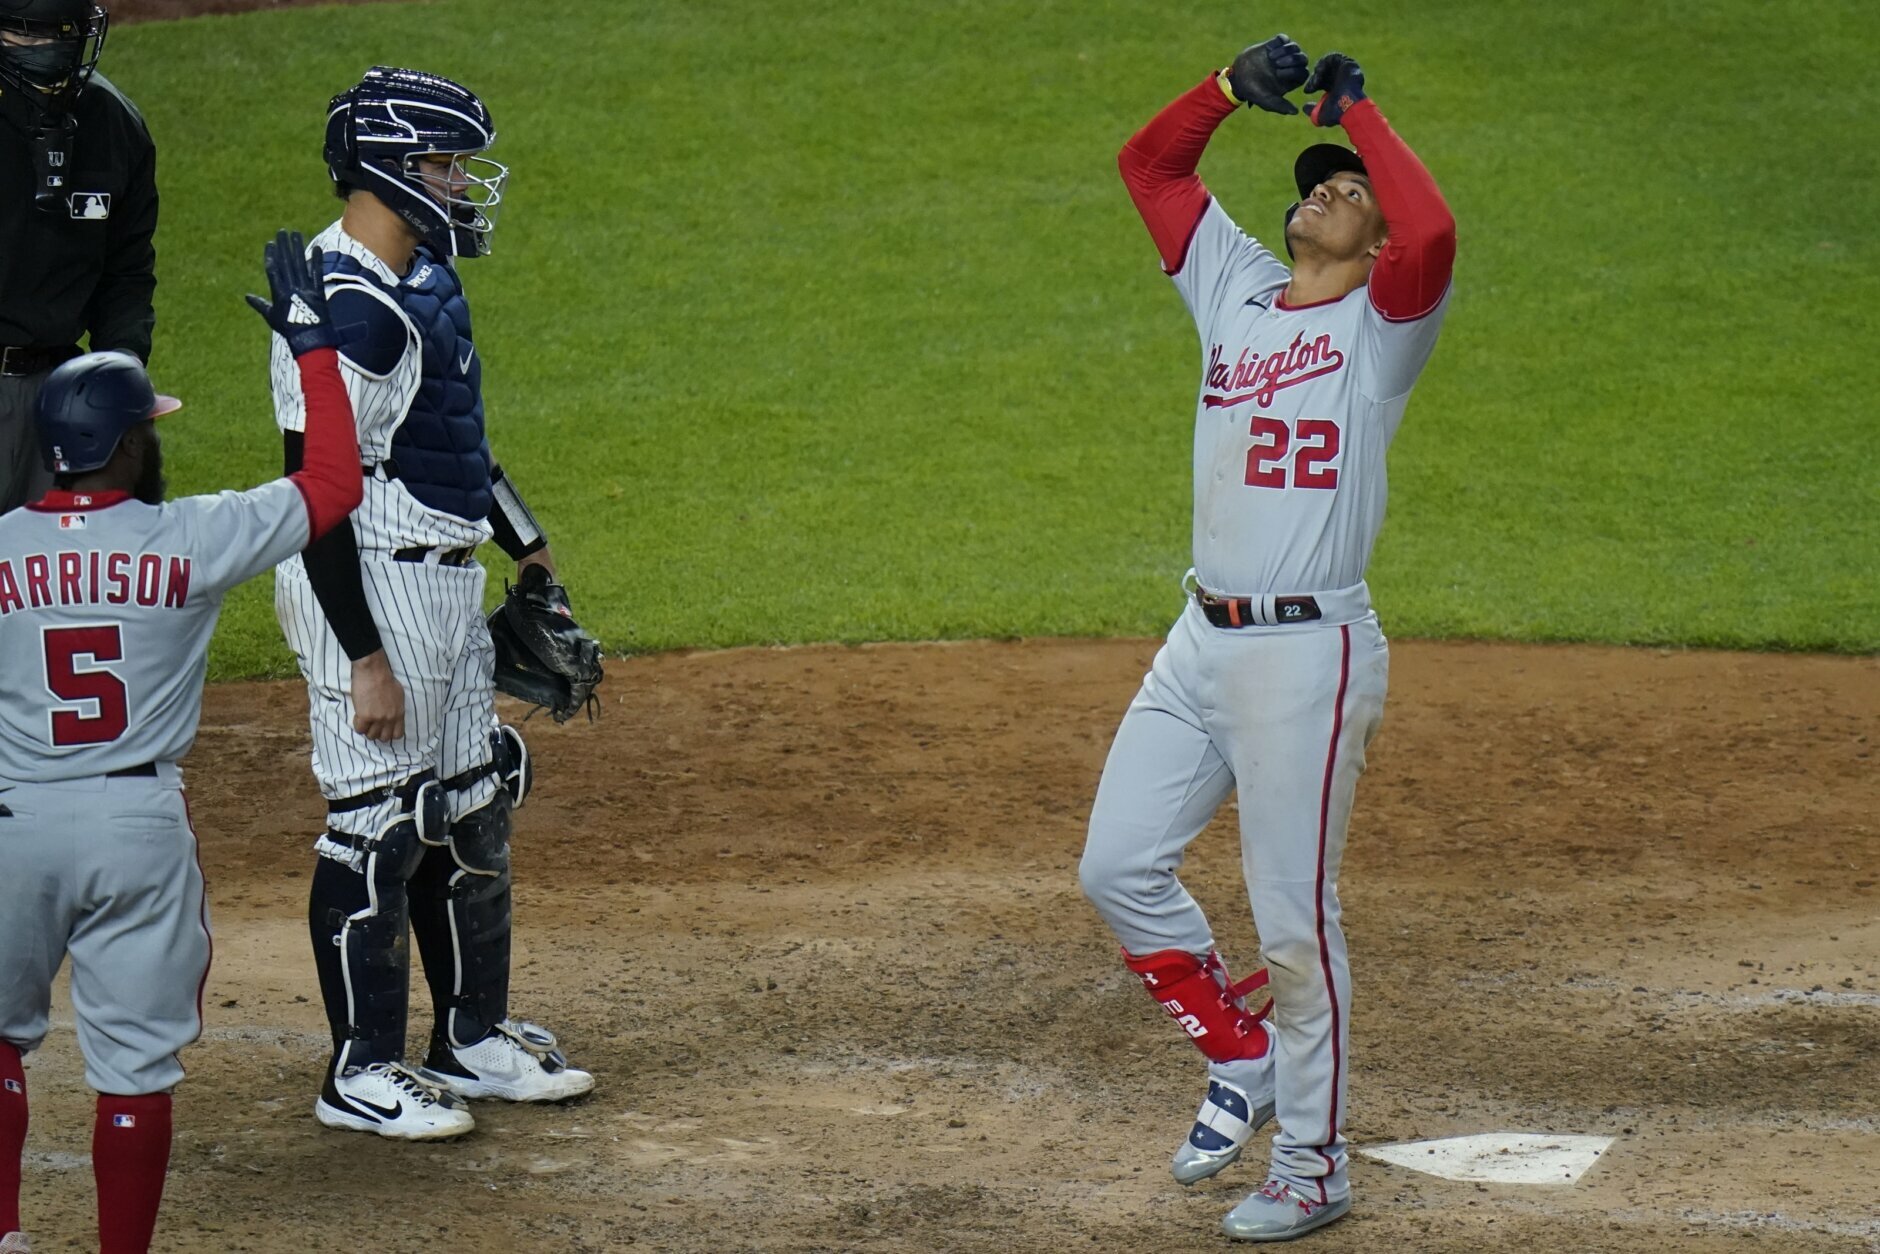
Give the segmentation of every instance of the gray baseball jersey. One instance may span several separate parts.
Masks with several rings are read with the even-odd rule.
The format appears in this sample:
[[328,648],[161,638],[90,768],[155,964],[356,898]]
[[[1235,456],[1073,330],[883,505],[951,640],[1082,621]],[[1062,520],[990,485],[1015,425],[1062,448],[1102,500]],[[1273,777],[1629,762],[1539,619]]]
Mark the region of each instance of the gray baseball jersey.
[[198,725],[207,649],[225,591],[305,547],[309,523],[301,490],[284,478],[248,491],[189,497],[152,507],[118,492],[91,495],[57,492],[0,518],[0,778],[41,782],[101,774],[154,761],[175,761],[188,754]]

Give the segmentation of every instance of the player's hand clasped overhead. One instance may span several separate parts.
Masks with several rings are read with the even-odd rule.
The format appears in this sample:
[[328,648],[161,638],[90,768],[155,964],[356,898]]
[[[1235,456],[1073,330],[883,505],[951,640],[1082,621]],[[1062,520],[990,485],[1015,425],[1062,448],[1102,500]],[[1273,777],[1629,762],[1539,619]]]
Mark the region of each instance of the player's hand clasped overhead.
[[317,247],[307,253],[301,233],[282,230],[264,249],[264,263],[270,287],[271,302],[249,293],[245,298],[275,332],[282,336],[294,357],[322,348],[337,348],[340,339],[333,326],[324,288],[321,250]]
[[1301,46],[1283,34],[1278,34],[1263,43],[1245,48],[1223,73],[1226,88],[1235,100],[1245,105],[1284,115],[1299,114],[1299,107],[1283,97],[1307,83],[1307,58]]
[[1363,70],[1355,60],[1341,53],[1331,52],[1321,57],[1304,83],[1306,93],[1321,91],[1325,94],[1318,103],[1308,106],[1307,119],[1319,127],[1338,126],[1344,113],[1365,98]]

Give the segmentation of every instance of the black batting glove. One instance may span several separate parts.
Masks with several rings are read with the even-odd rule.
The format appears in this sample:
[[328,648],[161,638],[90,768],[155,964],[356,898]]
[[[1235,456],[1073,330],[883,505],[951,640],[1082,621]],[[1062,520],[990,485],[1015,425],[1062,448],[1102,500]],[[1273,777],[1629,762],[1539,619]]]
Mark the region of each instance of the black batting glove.
[[337,348],[340,340],[331,320],[323,284],[322,253],[318,247],[306,254],[301,234],[283,230],[264,248],[264,263],[272,298],[270,302],[250,293],[246,299],[276,333],[284,338],[294,358],[322,348]]
[[1220,77],[1232,98],[1242,104],[1282,115],[1298,114],[1298,106],[1284,98],[1287,93],[1299,88],[1307,80],[1307,59],[1301,47],[1284,34],[1278,34],[1263,43],[1245,48]]
[[1309,121],[1320,127],[1331,127],[1339,124],[1345,111],[1365,99],[1363,71],[1356,61],[1342,53],[1330,52],[1321,57],[1303,86],[1307,93],[1322,91],[1326,94],[1314,105],[1309,105],[1307,115]]

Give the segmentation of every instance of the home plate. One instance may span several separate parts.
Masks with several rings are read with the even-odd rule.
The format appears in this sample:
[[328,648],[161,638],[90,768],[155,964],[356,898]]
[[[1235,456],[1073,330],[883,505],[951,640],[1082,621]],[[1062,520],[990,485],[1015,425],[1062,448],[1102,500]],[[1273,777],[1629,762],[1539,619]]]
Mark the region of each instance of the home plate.
[[1366,1157],[1453,1180],[1519,1184],[1559,1184],[1576,1182],[1611,1144],[1613,1137],[1498,1132],[1399,1144],[1357,1150]]

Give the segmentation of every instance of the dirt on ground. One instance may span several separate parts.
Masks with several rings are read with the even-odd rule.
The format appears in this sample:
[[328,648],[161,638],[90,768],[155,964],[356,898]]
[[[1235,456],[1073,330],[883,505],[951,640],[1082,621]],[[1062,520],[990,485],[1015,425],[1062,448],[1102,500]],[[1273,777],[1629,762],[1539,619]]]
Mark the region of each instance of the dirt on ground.
[[[1165,1171],[1204,1087],[1202,1059],[1126,972],[1075,881],[1084,823],[1108,740],[1156,642],[1046,641],[673,654],[612,662],[600,721],[529,725],[540,790],[518,817],[515,1013],[551,1025],[600,1085],[592,1098],[560,1108],[477,1107],[478,1131],[460,1142],[418,1147],[321,1129],[310,1116],[328,1046],[303,922],[312,838],[323,818],[309,775],[304,690],[292,683],[212,687],[188,777],[217,928],[204,1040],[189,1051],[158,1250],[995,1251],[1226,1249],[1218,1219],[1261,1181],[1258,1157],[1186,1192]],[[1880,874],[1873,743],[1880,728],[1880,662],[1863,659],[1398,642],[1386,719],[1360,789],[1342,886],[1354,971],[1349,1132],[1356,1147],[1511,1128],[1618,1138],[1578,1184],[1518,1187],[1449,1182],[1353,1155],[1354,1213],[1309,1241],[1321,1251],[1868,1251],[1880,1249]],[[66,1007],[32,1061],[26,1218],[39,1251],[91,1249],[90,1109]],[[1198,840],[1185,873],[1239,967],[1256,954],[1229,813]]]

